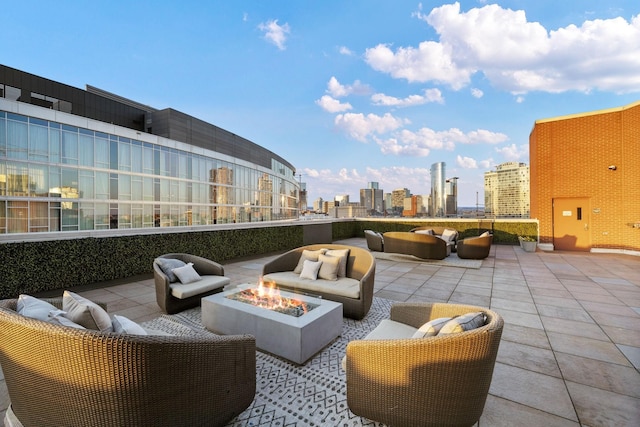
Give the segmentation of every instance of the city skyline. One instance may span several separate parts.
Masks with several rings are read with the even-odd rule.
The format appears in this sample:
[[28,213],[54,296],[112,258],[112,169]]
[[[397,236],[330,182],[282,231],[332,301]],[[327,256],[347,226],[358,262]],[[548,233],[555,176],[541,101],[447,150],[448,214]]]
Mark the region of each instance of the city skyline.
[[378,182],[385,191],[405,187],[417,194],[430,194],[430,164],[446,162],[447,178],[458,177],[458,206],[475,206],[478,192],[483,205],[483,174],[506,161],[528,162],[528,136],[536,120],[628,105],[640,99],[640,5],[630,0],[542,2],[503,1],[401,2],[283,2],[275,5],[257,1],[212,3],[193,1],[125,4],[98,2],[86,9],[69,2],[24,1],[4,5],[6,19],[0,31],[3,40],[12,40],[0,55],[2,64],[83,89],[87,84],[157,108],[171,107],[233,132],[283,156],[297,168],[297,180],[306,183],[308,204],[320,197],[329,201],[339,194],[348,194],[354,201],[368,182]]

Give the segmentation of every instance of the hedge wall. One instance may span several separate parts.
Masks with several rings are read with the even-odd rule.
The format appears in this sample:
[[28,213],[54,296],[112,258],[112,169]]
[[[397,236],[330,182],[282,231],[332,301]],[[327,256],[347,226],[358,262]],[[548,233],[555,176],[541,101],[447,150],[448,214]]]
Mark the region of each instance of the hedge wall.
[[22,293],[29,294],[123,278],[152,272],[153,259],[162,254],[174,252],[186,252],[222,262],[228,260],[286,250],[302,245],[303,230],[301,226],[287,226],[198,232],[157,234],[98,238],[89,238],[36,242],[7,243],[0,245],[0,298],[12,298]]

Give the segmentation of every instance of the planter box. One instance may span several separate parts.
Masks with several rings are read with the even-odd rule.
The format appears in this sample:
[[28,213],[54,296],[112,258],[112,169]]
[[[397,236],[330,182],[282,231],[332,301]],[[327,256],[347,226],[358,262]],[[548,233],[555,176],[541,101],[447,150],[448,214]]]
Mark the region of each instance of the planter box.
[[522,248],[525,252],[535,252],[537,247],[537,242],[535,241],[526,241],[522,240],[521,239],[520,244]]

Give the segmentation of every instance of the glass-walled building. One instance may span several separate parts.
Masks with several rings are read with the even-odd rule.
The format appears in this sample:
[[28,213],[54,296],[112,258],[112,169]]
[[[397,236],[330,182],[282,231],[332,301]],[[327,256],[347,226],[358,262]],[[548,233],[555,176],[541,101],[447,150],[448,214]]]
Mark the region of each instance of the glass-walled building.
[[190,227],[232,223],[293,219],[298,217],[299,186],[295,180],[295,169],[286,160],[252,142],[205,122],[171,109],[157,110],[93,88],[84,91],[0,65],[0,234],[33,233],[173,227]]

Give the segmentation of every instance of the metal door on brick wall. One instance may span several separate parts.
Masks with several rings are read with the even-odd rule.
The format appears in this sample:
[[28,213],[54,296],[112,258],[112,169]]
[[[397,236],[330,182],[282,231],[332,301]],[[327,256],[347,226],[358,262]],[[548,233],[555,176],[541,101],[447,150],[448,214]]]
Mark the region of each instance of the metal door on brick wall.
[[587,198],[555,198],[553,201],[553,240],[554,250],[590,251],[591,247],[590,220],[590,200]]

